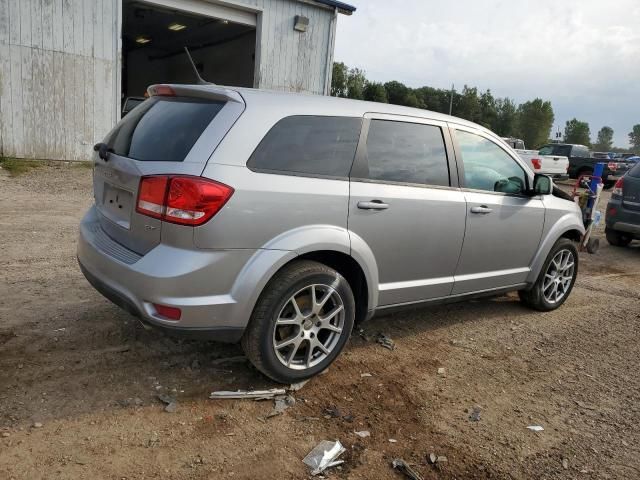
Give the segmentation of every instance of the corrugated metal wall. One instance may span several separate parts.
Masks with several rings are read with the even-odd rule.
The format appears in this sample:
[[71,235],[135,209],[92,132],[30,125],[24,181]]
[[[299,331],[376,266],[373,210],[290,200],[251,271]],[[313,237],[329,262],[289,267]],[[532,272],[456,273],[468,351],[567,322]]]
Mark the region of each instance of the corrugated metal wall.
[[117,0],[0,0],[0,153],[5,156],[78,160],[86,159],[92,145],[112,127],[117,116],[116,83],[116,36]]
[[[120,70],[119,47],[121,0],[0,0],[0,155],[13,157],[82,160],[90,158],[92,145],[101,140],[119,118]],[[258,18],[256,57],[256,87],[317,93],[328,93],[335,35],[335,15],[333,11],[297,0],[227,0],[223,3],[255,11]],[[308,32],[302,34],[293,30],[294,15],[304,15],[310,19]]]

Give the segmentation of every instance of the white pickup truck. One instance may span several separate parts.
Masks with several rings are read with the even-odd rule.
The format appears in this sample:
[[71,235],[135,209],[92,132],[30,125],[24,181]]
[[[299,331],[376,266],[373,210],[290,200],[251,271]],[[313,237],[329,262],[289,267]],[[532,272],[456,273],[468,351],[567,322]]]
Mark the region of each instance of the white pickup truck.
[[565,156],[551,155],[540,155],[537,150],[526,150],[523,140],[512,138],[503,138],[504,141],[516,151],[520,158],[531,166],[535,173],[539,173],[551,176],[554,178],[568,178],[569,159]]

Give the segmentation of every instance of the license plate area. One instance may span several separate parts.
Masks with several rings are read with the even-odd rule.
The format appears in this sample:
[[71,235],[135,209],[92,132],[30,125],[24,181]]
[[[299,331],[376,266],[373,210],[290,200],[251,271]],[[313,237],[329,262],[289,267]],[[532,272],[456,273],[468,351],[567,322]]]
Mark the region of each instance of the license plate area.
[[101,210],[104,216],[113,222],[126,229],[130,229],[130,222],[133,204],[133,194],[129,191],[117,187],[105,182],[103,190],[102,206]]

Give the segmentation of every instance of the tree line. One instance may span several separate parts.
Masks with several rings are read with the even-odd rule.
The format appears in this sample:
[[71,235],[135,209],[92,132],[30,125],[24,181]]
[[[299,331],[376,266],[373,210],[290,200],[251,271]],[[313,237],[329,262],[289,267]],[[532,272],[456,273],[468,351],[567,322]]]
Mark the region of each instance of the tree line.
[[[475,87],[464,86],[460,92],[430,87],[411,88],[398,81],[391,81],[384,83],[369,81],[364,71],[357,68],[350,68],[342,62],[336,62],[333,66],[333,73],[331,91],[332,96],[393,104],[425,109],[446,114],[451,110],[452,115],[477,123],[491,130],[502,137],[514,137],[523,139],[527,148],[536,149],[548,142],[555,117],[551,102],[538,98],[517,105],[511,98],[495,98],[490,90],[480,91]],[[613,129],[607,126],[598,131],[597,142],[592,145],[588,123],[573,119],[565,124],[564,141],[568,143],[578,143],[590,146],[599,151],[625,150],[613,148]],[[640,152],[640,125],[635,125],[629,136],[632,146]]]

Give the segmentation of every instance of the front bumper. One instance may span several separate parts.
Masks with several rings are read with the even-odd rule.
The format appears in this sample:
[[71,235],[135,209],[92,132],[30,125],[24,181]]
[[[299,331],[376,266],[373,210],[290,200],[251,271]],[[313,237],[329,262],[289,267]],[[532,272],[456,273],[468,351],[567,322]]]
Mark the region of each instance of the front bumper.
[[[251,250],[203,250],[195,248],[191,250],[160,244],[143,256],[138,256],[133,252],[127,258],[121,254],[123,247],[106,236],[100,228],[95,210],[91,208],[81,223],[77,255],[82,272],[90,283],[107,298],[125,310],[138,317],[142,322],[169,332],[206,339],[234,342],[240,339],[249,319],[246,310],[231,293],[237,277],[255,252]],[[180,321],[172,321],[158,314],[154,307],[154,303],[180,308],[181,316]]]

